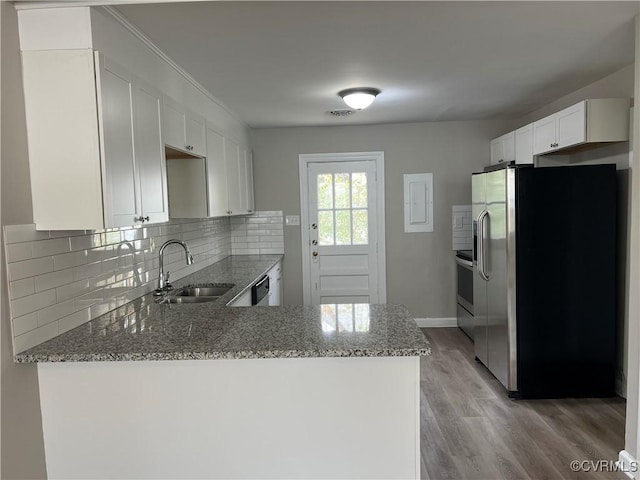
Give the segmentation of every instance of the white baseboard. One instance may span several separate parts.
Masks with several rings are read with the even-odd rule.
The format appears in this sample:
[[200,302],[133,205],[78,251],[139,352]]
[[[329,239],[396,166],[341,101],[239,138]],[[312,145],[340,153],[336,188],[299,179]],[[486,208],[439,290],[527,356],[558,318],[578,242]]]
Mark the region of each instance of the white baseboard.
[[414,319],[416,323],[419,328],[449,327],[457,327],[457,318],[453,317],[447,318],[416,318]]
[[630,453],[625,450],[619,451],[619,459],[618,461],[619,471],[623,472],[628,478],[632,479],[636,479],[640,478],[638,475],[639,474],[638,469],[639,465],[637,460]]

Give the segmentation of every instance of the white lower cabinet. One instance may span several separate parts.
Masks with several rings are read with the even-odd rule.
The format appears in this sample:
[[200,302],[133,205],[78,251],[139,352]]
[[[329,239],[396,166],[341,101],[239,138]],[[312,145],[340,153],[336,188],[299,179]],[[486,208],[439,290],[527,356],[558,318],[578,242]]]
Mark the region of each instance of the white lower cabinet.
[[166,169],[161,132],[161,95],[143,82],[99,53],[88,50],[23,51],[23,70],[34,218],[37,229],[58,230],[100,229],[163,221],[168,219]]
[[282,305],[283,301],[282,276],[282,265],[279,261],[275,266],[270,269],[268,273],[270,290],[269,291],[269,306],[278,306]]
[[233,307],[239,307],[252,306],[251,288],[249,288],[226,306]]
[[251,151],[212,129],[208,127],[206,136],[207,142],[207,175],[209,198],[209,216],[243,215],[254,212],[253,173]]

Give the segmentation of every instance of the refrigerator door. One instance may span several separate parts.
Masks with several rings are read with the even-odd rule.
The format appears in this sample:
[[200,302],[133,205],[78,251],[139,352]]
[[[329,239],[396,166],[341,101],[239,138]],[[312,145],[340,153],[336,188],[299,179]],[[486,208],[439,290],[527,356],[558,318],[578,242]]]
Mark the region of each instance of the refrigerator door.
[[484,245],[486,251],[485,270],[489,278],[487,285],[487,342],[488,360],[487,367],[505,387],[509,388],[509,344],[508,305],[507,264],[508,211],[507,179],[509,175],[514,176],[514,169],[503,169],[486,174],[486,198],[488,215],[485,220],[486,239]]
[[486,178],[487,174],[474,174],[472,177],[472,207],[473,229],[474,240],[473,243],[473,295],[474,317],[474,345],[476,358],[488,367],[487,334],[487,282],[482,276],[480,269],[482,261],[480,261],[481,255],[480,248],[482,245],[482,232],[479,227],[482,223],[481,217],[486,216]]

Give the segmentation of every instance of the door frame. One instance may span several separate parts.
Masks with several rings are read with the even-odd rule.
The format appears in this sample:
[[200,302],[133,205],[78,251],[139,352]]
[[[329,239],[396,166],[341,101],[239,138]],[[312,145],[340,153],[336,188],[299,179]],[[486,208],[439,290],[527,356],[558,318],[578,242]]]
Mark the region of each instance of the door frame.
[[310,257],[304,253],[309,249],[310,243],[309,209],[308,194],[308,163],[329,163],[363,161],[374,161],[376,166],[377,204],[377,242],[378,282],[378,293],[379,303],[386,303],[386,261],[384,175],[384,152],[380,151],[368,152],[299,154],[299,177],[300,185],[302,268],[303,284],[303,305],[311,305]]

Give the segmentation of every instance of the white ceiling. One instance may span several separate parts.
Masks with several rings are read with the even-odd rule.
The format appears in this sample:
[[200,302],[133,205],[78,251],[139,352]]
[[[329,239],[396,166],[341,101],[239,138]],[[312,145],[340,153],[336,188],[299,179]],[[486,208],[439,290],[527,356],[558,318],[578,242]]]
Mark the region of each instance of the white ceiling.
[[[208,2],[118,6],[119,10],[174,60],[252,127],[362,124],[400,122],[461,120],[523,115],[634,62],[634,15],[640,12],[640,2],[290,2]],[[378,87],[382,92],[370,108],[345,118],[330,117],[328,110],[347,108],[337,94],[338,90],[359,86]]]

